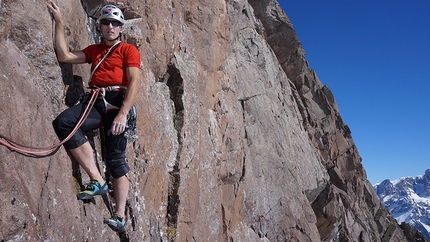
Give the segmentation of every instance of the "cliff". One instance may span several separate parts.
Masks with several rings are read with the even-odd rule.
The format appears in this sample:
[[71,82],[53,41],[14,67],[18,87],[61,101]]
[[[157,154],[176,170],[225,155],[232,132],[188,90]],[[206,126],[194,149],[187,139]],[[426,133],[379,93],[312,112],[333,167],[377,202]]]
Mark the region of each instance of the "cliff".
[[[381,203],[372,186],[368,181],[350,131],[341,118],[333,95],[308,66],[303,49],[289,20],[275,0],[162,0],[118,0],[114,3],[122,9],[127,20],[123,40],[136,45],[142,54],[142,88],[137,101],[139,139],[128,147],[127,159],[132,171],[130,175],[131,185],[126,213],[127,233],[116,234],[103,224],[103,218],[110,217],[110,208],[114,202],[114,197],[97,198],[94,203],[85,204],[76,199],[76,192],[89,180],[63,148],[50,156],[39,158],[27,157],[0,146],[0,193],[1,200],[0,241],[394,241],[407,241],[404,233]],[[89,75],[89,65],[65,65],[57,62],[53,45],[53,21],[46,7],[46,1],[2,0],[1,4],[0,31],[0,93],[0,133],[24,144],[41,148],[59,142],[51,127],[52,120],[63,110],[74,103],[84,91]],[[108,2],[100,0],[58,1],[66,21],[66,33],[70,49],[79,49],[99,41],[95,20],[98,10]],[[95,134],[94,143],[98,162],[104,171],[99,135]]]

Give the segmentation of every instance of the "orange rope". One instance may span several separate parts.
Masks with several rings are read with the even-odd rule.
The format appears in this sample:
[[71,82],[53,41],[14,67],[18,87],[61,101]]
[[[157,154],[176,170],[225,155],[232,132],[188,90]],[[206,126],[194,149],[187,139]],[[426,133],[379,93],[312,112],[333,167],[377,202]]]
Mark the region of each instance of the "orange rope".
[[1,134],[0,135],[0,144],[7,147],[11,150],[27,156],[44,157],[52,154],[62,145],[66,142],[74,135],[84,122],[88,116],[98,96],[101,89],[97,88],[92,91],[91,97],[87,106],[78,122],[70,134],[63,140],[59,143],[48,147],[42,148],[36,147],[32,147],[20,144],[8,138]]

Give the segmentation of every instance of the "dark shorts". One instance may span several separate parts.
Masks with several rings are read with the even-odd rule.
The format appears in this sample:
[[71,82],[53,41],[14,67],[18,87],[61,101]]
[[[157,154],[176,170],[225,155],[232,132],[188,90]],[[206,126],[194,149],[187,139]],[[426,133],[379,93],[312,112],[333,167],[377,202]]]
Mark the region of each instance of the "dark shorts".
[[[111,129],[112,123],[118,112],[118,110],[112,110],[105,112],[106,110],[103,99],[97,99],[97,100],[88,117],[77,132],[64,144],[65,148],[70,149],[76,148],[88,141],[84,132],[93,130],[103,126],[105,134],[106,164],[114,179],[119,178],[131,171],[126,161],[125,151],[126,153],[127,140],[124,134],[118,135],[113,135],[108,131]],[[55,131],[61,140],[65,139],[72,131],[79,120],[87,105],[87,102],[83,102],[71,107],[62,112],[52,123]],[[107,92],[105,99],[111,104],[120,108],[123,100],[123,92]]]

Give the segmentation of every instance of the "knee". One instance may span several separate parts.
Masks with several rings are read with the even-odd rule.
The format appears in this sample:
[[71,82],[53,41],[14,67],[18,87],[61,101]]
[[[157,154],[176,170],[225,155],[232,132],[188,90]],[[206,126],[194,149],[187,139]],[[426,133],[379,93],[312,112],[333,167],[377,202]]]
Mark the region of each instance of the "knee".
[[52,121],[52,125],[54,128],[58,127],[59,120],[57,115],[57,117]]
[[55,131],[58,133],[58,131],[63,130],[66,125],[64,125],[68,122],[67,121],[64,116],[60,114],[60,115],[55,118],[52,122],[52,125]]
[[111,174],[114,179],[117,179],[127,174],[130,170],[130,168],[125,160],[126,159],[120,159],[118,160],[109,161],[108,160],[107,165],[109,168]]
[[60,123],[61,118],[60,120],[59,116],[56,117],[58,118],[56,118],[52,121],[52,125],[55,131],[58,133],[58,132],[60,125],[61,121]]
[[58,136],[62,139],[63,139],[70,133],[73,128],[75,124],[74,125],[68,116],[61,114],[55,118],[52,122],[52,127],[53,125],[54,130]]

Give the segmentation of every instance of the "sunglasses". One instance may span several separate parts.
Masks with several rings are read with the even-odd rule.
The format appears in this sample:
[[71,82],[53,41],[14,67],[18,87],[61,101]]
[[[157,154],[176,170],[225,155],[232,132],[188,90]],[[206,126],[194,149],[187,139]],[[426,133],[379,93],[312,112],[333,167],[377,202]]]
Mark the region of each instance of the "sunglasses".
[[110,20],[104,19],[99,22],[103,25],[109,26],[111,24],[115,27],[122,26],[122,23],[118,21],[114,20]]

